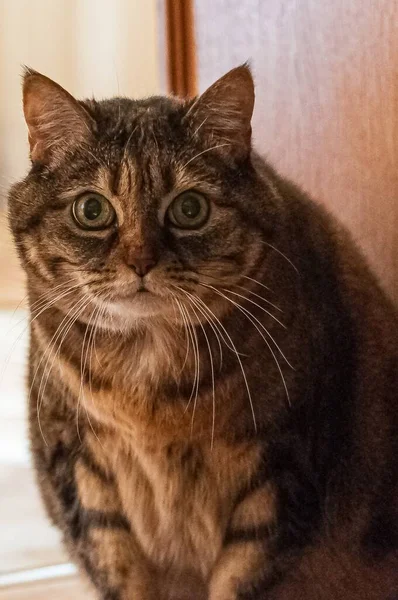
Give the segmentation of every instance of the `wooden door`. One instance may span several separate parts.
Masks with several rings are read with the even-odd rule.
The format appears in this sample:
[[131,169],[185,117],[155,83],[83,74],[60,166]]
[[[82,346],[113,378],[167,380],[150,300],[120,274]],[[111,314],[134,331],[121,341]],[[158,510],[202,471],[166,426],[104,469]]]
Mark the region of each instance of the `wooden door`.
[[398,0],[194,0],[198,87],[201,92],[227,70],[247,60],[253,65],[257,88],[257,98],[254,122],[255,144],[281,172],[289,176],[324,203],[346,223],[363,249],[386,289],[398,301]]

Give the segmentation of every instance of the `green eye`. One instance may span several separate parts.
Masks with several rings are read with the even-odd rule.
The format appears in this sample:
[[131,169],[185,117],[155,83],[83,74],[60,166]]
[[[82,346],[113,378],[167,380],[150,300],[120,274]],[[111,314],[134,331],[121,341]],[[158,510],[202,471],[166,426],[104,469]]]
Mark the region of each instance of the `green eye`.
[[76,199],[72,208],[73,217],[79,226],[85,229],[100,230],[109,227],[113,222],[115,218],[115,212],[112,206],[107,199],[100,194],[89,192]]
[[167,217],[170,223],[174,226],[183,229],[196,229],[204,225],[207,221],[209,216],[210,210],[209,202],[203,195],[193,191],[187,191],[182,193],[173,200],[167,211]]

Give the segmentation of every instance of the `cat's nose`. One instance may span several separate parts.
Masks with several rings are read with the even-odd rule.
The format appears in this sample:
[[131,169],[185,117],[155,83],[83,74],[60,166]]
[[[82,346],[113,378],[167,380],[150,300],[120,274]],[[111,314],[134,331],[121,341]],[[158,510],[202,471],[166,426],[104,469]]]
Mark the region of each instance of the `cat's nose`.
[[138,276],[143,277],[151,270],[156,266],[158,261],[156,257],[153,253],[149,252],[139,252],[130,254],[128,262],[129,266],[135,271]]

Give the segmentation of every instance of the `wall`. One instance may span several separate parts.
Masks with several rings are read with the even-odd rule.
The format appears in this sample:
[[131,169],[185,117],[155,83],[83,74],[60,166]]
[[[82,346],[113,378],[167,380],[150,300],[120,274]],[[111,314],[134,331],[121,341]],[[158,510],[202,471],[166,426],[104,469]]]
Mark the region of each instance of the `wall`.
[[349,227],[392,297],[398,302],[398,0],[195,0],[199,85],[202,90],[229,69],[247,60],[252,64],[257,86],[257,99],[254,120],[255,143],[284,174],[288,175],[326,205]]
[[82,97],[94,95],[99,98],[118,94],[139,97],[159,92],[160,84],[156,0],[0,0],[0,200],[5,194],[10,183],[21,176],[28,167],[28,153],[26,131],[21,108],[21,65],[26,64],[54,79],[76,96]]

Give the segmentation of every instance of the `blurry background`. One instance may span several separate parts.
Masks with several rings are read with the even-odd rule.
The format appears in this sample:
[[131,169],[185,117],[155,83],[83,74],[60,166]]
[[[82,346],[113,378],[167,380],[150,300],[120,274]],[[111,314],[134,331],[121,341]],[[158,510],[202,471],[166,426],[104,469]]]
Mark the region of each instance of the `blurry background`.
[[20,73],[24,63],[54,79],[78,97],[124,95],[136,97],[167,92],[191,96],[203,90],[232,67],[249,60],[254,70],[257,98],[254,119],[254,144],[284,173],[295,180],[330,209],[349,227],[391,298],[398,300],[398,0],[215,0],[12,0],[0,0],[0,534],[0,599],[51,598],[88,598],[61,549],[57,533],[46,522],[33,481],[26,444],[23,380],[27,334],[23,279],[6,229],[4,214],[6,191],[28,168],[27,136],[21,109]]

